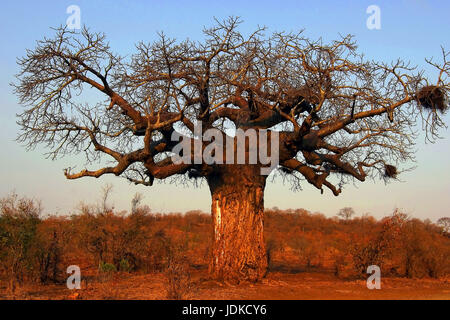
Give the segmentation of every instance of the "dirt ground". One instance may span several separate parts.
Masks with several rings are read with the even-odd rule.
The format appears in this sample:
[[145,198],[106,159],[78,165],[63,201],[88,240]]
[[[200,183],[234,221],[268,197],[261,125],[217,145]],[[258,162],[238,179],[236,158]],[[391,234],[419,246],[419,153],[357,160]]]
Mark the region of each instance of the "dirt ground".
[[[331,273],[319,272],[286,273],[272,272],[259,284],[243,283],[236,285],[207,280],[205,271],[195,271],[189,283],[190,288],[183,295],[183,299],[204,300],[226,299],[235,300],[270,300],[345,299],[387,299],[391,300],[428,299],[439,299],[450,300],[450,279],[424,279],[382,278],[380,290],[371,290],[367,289],[365,280],[344,280],[338,279]],[[167,299],[167,281],[165,275],[160,273],[143,275],[134,275],[123,273],[115,275],[112,279],[101,282],[97,280],[83,280],[81,290],[68,290],[64,284],[54,285],[30,285],[18,287],[13,295],[7,289],[6,283],[0,283],[0,299],[94,299],[130,299],[134,300],[145,299]]]

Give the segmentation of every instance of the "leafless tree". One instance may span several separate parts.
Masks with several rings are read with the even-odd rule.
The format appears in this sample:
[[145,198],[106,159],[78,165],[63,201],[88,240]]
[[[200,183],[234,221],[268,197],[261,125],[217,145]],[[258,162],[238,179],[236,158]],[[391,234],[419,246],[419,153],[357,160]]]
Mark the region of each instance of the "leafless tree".
[[[415,124],[422,122],[428,140],[434,140],[443,125],[440,114],[446,110],[449,85],[449,53],[442,49],[443,61],[428,60],[438,71],[438,77],[432,84],[419,69],[400,59],[392,63],[369,61],[360,53],[350,35],[330,43],[309,40],[303,33],[275,33],[267,37],[263,27],[245,36],[238,31],[239,19],[231,17],[204,31],[205,39],[202,43],[189,40],[180,42],[161,34],[157,42],[137,44],[135,54],[128,58],[117,55],[110,48],[103,34],[83,29],[80,33],[59,27],[54,38],[46,38],[17,61],[21,69],[14,85],[16,94],[25,108],[18,120],[22,130],[18,139],[30,148],[42,143],[49,148],[49,157],[55,158],[67,154],[86,153],[87,165],[99,165],[99,169],[65,170],[66,179],[101,176],[108,174],[125,177],[133,183],[151,186],[155,179],[174,177],[205,179],[211,191],[215,239],[210,269],[212,275],[222,278],[258,280],[265,274],[267,265],[263,237],[263,195],[267,177],[260,174],[261,163],[254,164],[174,163],[171,157],[173,148],[178,142],[171,139],[173,132],[181,133],[192,145],[199,140],[204,149],[212,142],[203,141],[193,134],[194,126],[201,123],[203,130],[219,128],[224,137],[234,129],[269,129],[269,137],[275,131],[279,132],[279,165],[276,171],[293,182],[294,189],[310,183],[321,191],[326,187],[336,196],[340,194],[344,184],[353,180],[365,181],[368,177],[395,178],[400,172],[398,165],[414,158],[413,148],[417,137]],[[90,90],[97,94],[84,95]]]
[[442,227],[444,232],[449,233],[450,233],[450,217],[443,217],[437,220],[437,225],[441,226]]
[[100,213],[103,214],[108,213],[106,212],[111,212],[113,208],[108,205],[108,201],[111,195],[113,189],[113,185],[108,183],[109,184],[104,185],[101,190],[101,202]]
[[338,213],[337,212],[337,216],[345,220],[350,220],[353,215],[355,215],[355,212],[353,208],[351,207],[345,207],[341,209],[340,209]]
[[132,213],[136,213],[142,201],[143,197],[143,195],[142,194],[137,192],[133,197],[131,201],[131,211]]

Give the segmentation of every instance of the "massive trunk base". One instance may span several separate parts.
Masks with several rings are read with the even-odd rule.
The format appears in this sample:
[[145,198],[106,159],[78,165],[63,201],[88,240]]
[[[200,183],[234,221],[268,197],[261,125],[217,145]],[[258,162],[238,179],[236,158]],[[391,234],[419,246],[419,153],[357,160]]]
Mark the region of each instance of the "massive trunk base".
[[214,230],[214,236],[211,261],[209,267],[210,273],[214,278],[222,280],[231,280],[235,282],[244,281],[258,281],[267,273],[267,260],[263,233],[264,203],[263,199],[265,183],[265,177],[260,175],[252,167],[241,167],[237,171],[228,172],[223,177],[216,177],[214,181],[209,181],[212,197],[212,214]]

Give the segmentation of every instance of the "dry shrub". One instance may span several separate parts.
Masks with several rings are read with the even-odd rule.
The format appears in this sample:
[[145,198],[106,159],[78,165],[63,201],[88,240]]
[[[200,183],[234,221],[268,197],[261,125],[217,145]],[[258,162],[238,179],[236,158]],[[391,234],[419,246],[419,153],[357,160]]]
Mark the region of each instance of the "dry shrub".
[[333,271],[334,275],[339,278],[345,275],[345,272],[348,268],[348,264],[347,264],[345,255],[339,252],[334,256]]
[[98,285],[99,295],[102,300],[116,300],[121,298],[120,289],[117,285],[116,281],[114,281],[114,276],[112,273],[111,276],[106,279],[104,279],[98,283]]
[[164,271],[167,267],[169,262],[169,258],[171,250],[171,240],[164,230],[159,230],[151,236],[149,244],[149,249],[147,262],[148,262],[146,267],[148,272],[159,272]]
[[379,266],[383,264],[382,256],[383,254],[383,249],[380,245],[379,241],[375,240],[367,241],[362,241],[354,243],[350,250],[356,275],[360,277],[365,277],[367,269],[370,265],[377,265]]
[[[113,264],[118,270],[127,271],[136,271],[144,267],[148,248],[148,242],[150,238],[148,227],[150,218],[146,212],[137,211],[128,217],[120,216],[113,213],[100,214],[86,213],[72,218],[77,230],[79,231],[79,246],[91,257],[92,263],[97,264],[106,261]],[[126,270],[123,269],[126,265]]]
[[428,246],[428,250],[424,253],[422,260],[427,277],[428,276],[432,278],[440,278],[450,273],[450,247],[441,245],[440,243],[434,243]]
[[119,295],[119,289],[114,281],[117,275],[117,270],[114,264],[106,263],[100,261],[98,269],[98,284],[99,294],[102,300],[114,300],[118,299]]
[[10,284],[9,286],[11,291],[15,291],[17,286],[17,282],[22,283],[27,280],[36,281],[36,257],[34,253],[34,249],[36,245],[35,241],[37,237],[37,227],[41,222],[40,217],[41,211],[40,204],[33,200],[26,198],[19,198],[17,194],[13,194],[0,200],[0,269],[7,277]]
[[401,235],[401,240],[397,254],[403,258],[401,268],[405,277],[414,278],[431,277],[435,279],[450,273],[450,242],[448,238],[446,242],[436,234],[430,233],[427,229],[427,225],[417,219],[413,219],[404,225]]
[[190,265],[187,257],[183,254],[184,248],[180,246],[175,245],[171,247],[171,253],[168,266],[165,272],[166,281],[167,281],[166,291],[166,295],[167,299],[173,300],[177,300],[188,299],[193,289],[193,283],[191,278],[190,269]]
[[292,239],[289,243],[291,248],[294,249],[296,254],[304,266],[308,269],[314,267],[316,267],[320,265],[322,250],[320,242],[320,239],[313,239],[300,236],[300,237]]
[[[150,213],[149,209],[135,208],[134,213],[128,215],[111,212],[102,213],[85,207],[83,213],[67,217],[52,217],[40,218],[40,208],[37,202],[14,195],[0,200],[0,277],[4,290],[9,286],[9,296],[18,297],[22,291],[35,283],[61,282],[67,278],[66,266],[77,265],[83,270],[83,277],[100,280],[99,285],[102,297],[110,299],[118,298],[120,291],[114,284],[113,278],[123,276],[122,272],[163,272],[167,281],[167,297],[171,299],[186,299],[192,295],[193,284],[189,270],[200,269],[206,270],[210,259],[211,231],[211,216],[200,212],[190,212],[185,215]],[[392,215],[379,221],[369,216],[357,217],[340,224],[338,217],[330,218],[301,209],[293,210],[282,210],[275,208],[265,212],[265,232],[267,256],[271,270],[288,270],[297,272],[312,267],[333,270],[336,276],[347,278],[365,274],[368,265],[376,264],[380,266],[384,275],[440,278],[450,275],[450,238],[443,228],[430,222],[410,218],[397,211]],[[119,271],[96,273],[100,262],[104,264],[102,270],[110,269]]]
[[360,235],[355,235],[351,245],[350,246],[350,253],[352,257],[354,267],[357,275],[366,277],[366,272],[369,265],[376,265],[380,267],[385,271],[386,267],[392,259],[400,242],[402,229],[408,220],[408,216],[396,209],[392,215],[383,219],[378,225],[377,228]]
[[65,270],[68,265],[64,259],[64,258],[71,249],[70,240],[72,236],[66,231],[66,221],[64,218],[56,217],[48,217],[46,220],[41,222],[37,227],[37,233],[35,243],[31,251],[35,261],[32,263],[37,266],[36,271],[38,274],[36,275],[39,279],[41,283],[53,282],[56,283],[64,282],[67,276]]
[[282,244],[276,238],[272,237],[268,239],[267,239],[265,243],[266,249],[266,253],[268,269],[270,270],[273,266],[274,254],[280,251],[282,251]]

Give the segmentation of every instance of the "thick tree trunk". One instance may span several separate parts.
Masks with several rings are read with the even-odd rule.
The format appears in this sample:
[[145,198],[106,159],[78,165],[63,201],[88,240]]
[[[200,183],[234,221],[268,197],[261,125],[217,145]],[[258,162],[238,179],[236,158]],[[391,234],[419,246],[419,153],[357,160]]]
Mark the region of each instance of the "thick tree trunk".
[[257,281],[265,275],[267,267],[267,261],[263,235],[264,201],[263,201],[265,182],[266,177],[260,175],[259,168],[249,165],[227,167],[217,175],[208,180],[212,196],[212,214],[214,230],[214,237],[210,267],[210,272],[212,276],[218,279],[238,281],[246,280]]

